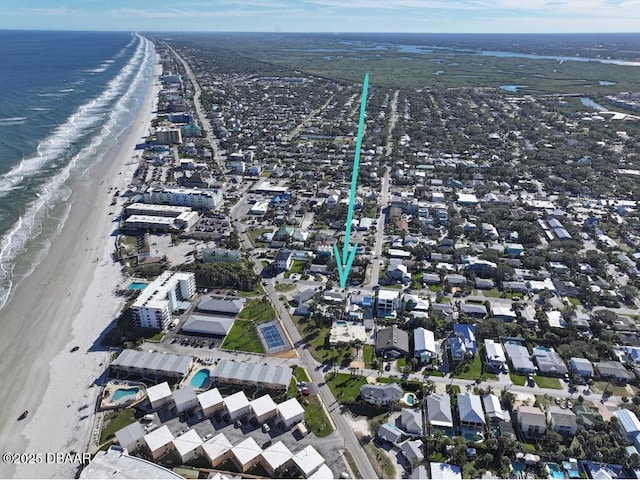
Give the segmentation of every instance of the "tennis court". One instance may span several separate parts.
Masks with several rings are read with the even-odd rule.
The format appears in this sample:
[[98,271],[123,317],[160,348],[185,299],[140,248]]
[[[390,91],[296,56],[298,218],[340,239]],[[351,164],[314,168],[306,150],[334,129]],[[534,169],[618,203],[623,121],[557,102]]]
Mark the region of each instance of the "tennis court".
[[267,323],[256,325],[266,351],[269,353],[274,353],[289,350],[290,348],[280,327],[279,321],[275,320]]

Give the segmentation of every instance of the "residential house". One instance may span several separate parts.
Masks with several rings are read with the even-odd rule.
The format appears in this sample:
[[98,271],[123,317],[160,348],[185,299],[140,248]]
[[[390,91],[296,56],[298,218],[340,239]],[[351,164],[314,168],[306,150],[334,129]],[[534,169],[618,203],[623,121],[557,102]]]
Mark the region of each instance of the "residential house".
[[475,325],[463,324],[455,324],[453,330],[454,336],[448,339],[448,344],[450,351],[451,359],[454,364],[471,358],[475,355],[477,348],[475,333]]
[[400,448],[406,460],[412,464],[422,462],[424,459],[424,455],[422,452],[422,442],[419,440],[407,440],[400,445]]
[[545,414],[537,407],[526,405],[519,405],[516,410],[516,416],[522,432],[526,437],[539,436],[545,433],[547,427]]
[[274,262],[275,266],[278,271],[288,271],[292,267],[293,263],[293,252],[289,250],[279,250],[274,258]]
[[482,429],[486,422],[485,419],[480,396],[470,393],[457,393],[457,400],[460,424],[463,428],[476,429]]
[[434,332],[420,327],[419,327],[414,330],[414,357],[418,359],[421,362],[428,362],[436,358],[438,353],[436,348]]
[[243,390],[237,392],[224,398],[224,408],[226,413],[232,421],[250,414],[250,403]]
[[223,432],[208,440],[201,445],[201,448],[211,467],[212,468],[216,468],[225,461],[231,457],[231,449],[233,445],[226,437]]
[[535,373],[536,368],[531,360],[531,358],[527,348],[523,345],[511,341],[507,341],[504,345],[505,350],[511,364],[511,369],[518,374],[530,374]]
[[269,475],[270,478],[276,478],[278,477],[277,473],[281,473],[283,469],[293,465],[293,454],[281,440],[266,449],[262,452],[262,459],[261,463]]
[[162,383],[148,387],[146,390],[148,399],[153,410],[158,410],[159,408],[173,406],[173,398],[171,390],[167,382],[162,382]]
[[402,408],[401,411],[401,422],[402,428],[406,433],[421,436],[423,435],[423,417],[421,409],[414,409]]
[[195,430],[191,429],[173,440],[173,445],[175,450],[178,454],[183,464],[192,459],[196,454],[203,441]]
[[574,435],[576,432],[578,427],[576,414],[572,410],[565,408],[564,409],[556,405],[547,407],[546,414],[548,423],[551,429],[563,435]]
[[617,361],[605,361],[603,362],[596,362],[594,365],[599,377],[603,379],[610,379],[622,384],[625,384],[632,379],[632,375],[628,372],[622,363]]
[[277,406],[268,393],[264,395],[249,402],[255,421],[259,424],[265,423],[268,420],[276,416],[277,414]]
[[486,364],[496,372],[502,371],[505,367],[507,362],[505,354],[502,345],[498,342],[491,339],[485,339],[484,346],[486,358]]
[[393,424],[389,423],[384,423],[386,424],[381,425],[377,433],[377,437],[385,441],[389,442],[393,444],[397,444],[402,436],[403,432]]
[[381,289],[378,291],[377,304],[377,317],[395,317],[397,312],[399,301],[399,292],[396,290],[389,290]]
[[500,401],[496,395],[490,394],[486,394],[482,396],[482,401],[484,408],[484,410],[491,421],[497,423],[505,420],[504,413],[501,406]]
[[197,395],[199,405],[203,413],[207,417],[213,415],[217,411],[221,411],[224,407],[224,402],[222,396],[217,388],[213,388]]
[[584,378],[590,378],[593,376],[594,372],[593,366],[589,360],[585,358],[577,357],[572,357],[569,361],[569,367],[571,371]]
[[431,474],[430,478],[433,480],[462,480],[462,471],[460,467],[449,463],[430,462],[430,466]]
[[242,472],[246,472],[256,465],[262,453],[262,449],[252,437],[247,437],[246,439],[231,449],[231,457],[233,461],[240,470]]
[[390,327],[385,328],[378,331],[376,335],[375,346],[376,354],[383,357],[390,356],[394,358],[403,357],[407,355],[409,351],[409,341],[407,332],[398,328],[395,324]]
[[619,409],[612,413],[616,418],[621,426],[622,432],[628,440],[633,441],[637,436],[640,432],[640,421],[634,412],[627,409]]
[[191,385],[187,385],[173,392],[173,398],[176,408],[177,413],[180,414],[192,410],[198,406],[198,399],[194,389]]
[[310,478],[315,472],[319,471],[324,464],[324,459],[313,446],[309,445],[293,456],[293,462],[304,478]]
[[146,433],[142,425],[137,421],[115,432],[115,435],[119,445],[124,448],[129,452],[133,452],[145,445],[144,438]]
[[558,353],[551,348],[538,346],[538,347],[533,348],[533,356],[537,364],[540,373],[552,376],[562,376],[566,374],[568,370],[566,365]]
[[166,425],[162,425],[161,427],[152,431],[144,436],[144,441],[146,445],[148,452],[153,460],[156,460],[172,451],[174,436]]
[[278,419],[284,428],[289,428],[298,423],[304,420],[304,408],[300,404],[296,398],[292,398],[278,404]]
[[360,389],[360,396],[367,402],[378,406],[387,405],[401,399],[403,395],[403,389],[396,383],[390,383],[392,384],[368,385],[363,385]]
[[451,400],[449,394],[432,394],[427,396],[426,395],[427,419],[428,423],[433,427],[448,428],[453,428],[453,418],[451,406]]
[[488,313],[485,305],[474,303],[467,303],[460,305],[460,311],[470,317],[477,318],[481,319],[486,318]]

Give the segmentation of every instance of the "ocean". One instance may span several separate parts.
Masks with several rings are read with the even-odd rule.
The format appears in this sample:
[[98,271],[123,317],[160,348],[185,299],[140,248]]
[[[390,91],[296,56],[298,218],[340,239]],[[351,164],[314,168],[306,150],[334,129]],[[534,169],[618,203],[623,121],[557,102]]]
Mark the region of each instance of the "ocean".
[[70,198],[74,183],[90,167],[96,164],[132,125],[153,76],[153,46],[147,39],[131,33],[108,32],[0,31],[0,58],[3,72],[0,76],[0,204],[0,309],[4,306],[16,284],[28,275],[47,254],[52,239],[59,233],[70,210]]

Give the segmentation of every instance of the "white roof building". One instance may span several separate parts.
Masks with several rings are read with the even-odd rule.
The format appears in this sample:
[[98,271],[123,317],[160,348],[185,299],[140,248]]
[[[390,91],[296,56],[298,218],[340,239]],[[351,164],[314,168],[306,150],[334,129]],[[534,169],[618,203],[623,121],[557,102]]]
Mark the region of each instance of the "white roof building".
[[173,435],[167,426],[163,425],[157,429],[150,432],[144,438],[146,444],[150,451],[153,458],[156,459],[169,451],[174,439]]
[[279,441],[266,449],[262,453],[263,465],[269,474],[274,477],[277,469],[283,466],[292,460],[293,456],[292,452],[286,447],[282,441]]
[[250,402],[250,406],[257,421],[260,423],[264,422],[277,414],[277,406],[270,396],[271,395],[266,394]]
[[155,409],[165,404],[173,401],[172,393],[170,388],[167,382],[162,383],[149,387],[146,390],[148,398],[153,409]]
[[293,460],[296,465],[306,479],[319,469],[324,463],[324,459],[313,446],[309,445],[294,455]]
[[333,474],[331,470],[327,465],[323,464],[323,465],[319,467],[317,471],[308,477],[306,478],[309,480],[331,480],[334,478]]
[[492,367],[499,369],[506,365],[506,356],[503,348],[500,343],[490,339],[486,339],[484,345],[487,362]]
[[203,441],[195,430],[191,429],[173,440],[174,447],[180,456],[183,463],[188,461],[195,456],[196,450],[202,445]]
[[231,420],[234,420],[247,414],[250,412],[250,403],[243,391],[240,391],[224,398],[224,405]]
[[430,462],[431,476],[430,478],[434,480],[462,480],[462,475],[460,467],[450,464],[434,462]]
[[174,472],[155,463],[145,460],[141,458],[129,455],[122,449],[116,447],[112,447],[104,452],[98,452],[93,458],[89,464],[83,468],[80,474],[80,479],[130,479],[152,479],[156,480],[169,479],[183,479],[183,477]]
[[210,463],[213,469],[215,468],[231,456],[231,450],[233,446],[223,433],[220,433],[202,444],[201,447]]
[[144,437],[146,433],[144,429],[138,421],[126,426],[114,433],[120,446],[127,449],[128,452],[132,452],[136,450],[144,444]]
[[292,398],[278,404],[278,416],[286,428],[288,428],[297,423],[301,422],[304,418],[305,411],[296,398]]
[[205,415],[209,415],[214,412],[224,407],[224,402],[222,397],[220,393],[217,388],[213,388],[197,395],[198,401],[202,410]]
[[487,394],[482,396],[482,400],[485,412],[490,419],[504,421],[505,417],[498,397],[492,394]]
[[177,409],[178,413],[181,413],[196,407],[198,404],[198,399],[194,389],[191,385],[187,385],[178,389],[173,392],[173,399]]
[[260,447],[252,437],[249,437],[231,449],[232,457],[240,469],[245,472],[254,466],[259,456],[263,453]]
[[420,327],[414,330],[414,356],[422,361],[428,361],[437,356],[437,351],[434,332]]

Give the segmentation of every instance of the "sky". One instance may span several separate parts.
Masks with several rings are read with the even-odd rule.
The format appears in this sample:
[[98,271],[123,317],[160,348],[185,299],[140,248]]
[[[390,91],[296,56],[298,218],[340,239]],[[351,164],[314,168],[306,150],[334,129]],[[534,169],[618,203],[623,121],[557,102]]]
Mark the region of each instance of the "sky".
[[100,30],[151,31],[229,31],[260,32],[406,32],[429,33],[525,33],[640,32],[640,0],[181,0],[3,0],[0,4],[0,29]]

